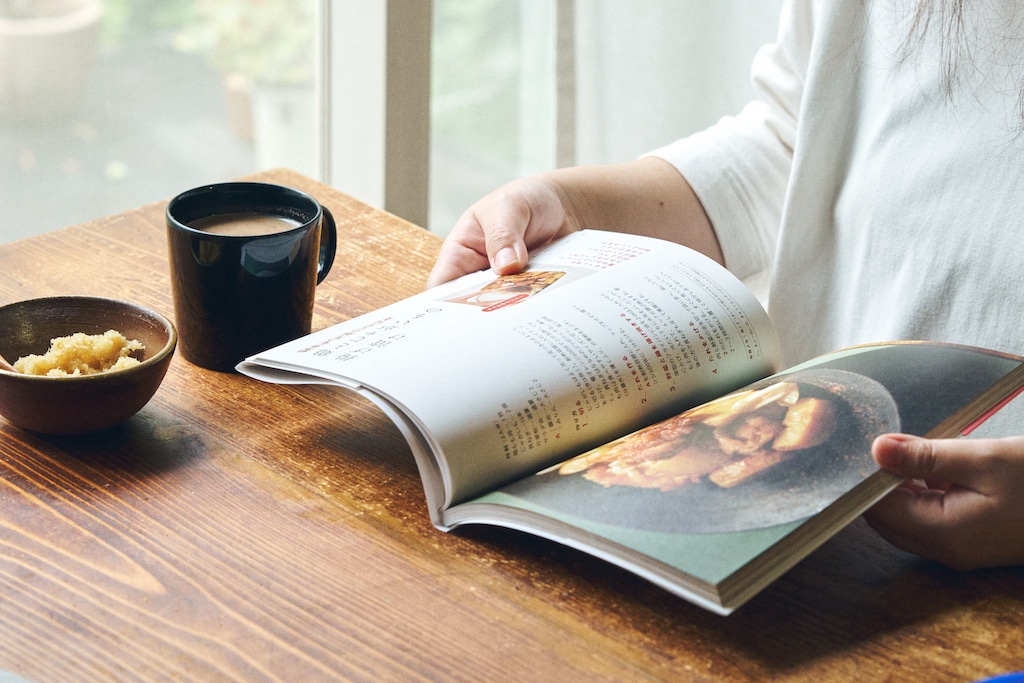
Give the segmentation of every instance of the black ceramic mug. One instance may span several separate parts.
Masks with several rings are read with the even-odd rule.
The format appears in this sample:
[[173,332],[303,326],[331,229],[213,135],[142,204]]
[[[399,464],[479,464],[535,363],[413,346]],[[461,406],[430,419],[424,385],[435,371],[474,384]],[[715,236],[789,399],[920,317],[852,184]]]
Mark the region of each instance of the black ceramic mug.
[[334,217],[310,195],[288,187],[264,183],[232,182],[194,188],[176,196],[167,206],[166,218],[172,288],[180,352],[188,361],[211,370],[228,371],[247,356],[310,333],[316,285],[327,275],[333,263],[337,242]]

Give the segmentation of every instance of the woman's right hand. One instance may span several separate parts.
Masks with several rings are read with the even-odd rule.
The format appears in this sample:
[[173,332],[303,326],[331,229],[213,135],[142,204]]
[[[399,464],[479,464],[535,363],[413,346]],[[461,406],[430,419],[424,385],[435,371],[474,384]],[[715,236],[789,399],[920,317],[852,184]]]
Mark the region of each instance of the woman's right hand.
[[579,221],[570,215],[566,202],[555,183],[541,176],[531,176],[505,184],[475,203],[461,216],[444,242],[439,257],[428,278],[427,286],[435,286],[469,273],[491,267],[499,274],[506,275],[518,272],[526,266],[530,251],[581,228]]
[[490,266],[500,275],[512,274],[526,267],[530,252],[568,234],[584,228],[642,234],[678,242],[696,249],[720,262],[724,260],[713,228],[698,198],[678,170],[666,161],[652,156],[620,164],[563,168],[513,181],[492,192],[469,208],[458,221],[445,241],[427,283],[434,286]]

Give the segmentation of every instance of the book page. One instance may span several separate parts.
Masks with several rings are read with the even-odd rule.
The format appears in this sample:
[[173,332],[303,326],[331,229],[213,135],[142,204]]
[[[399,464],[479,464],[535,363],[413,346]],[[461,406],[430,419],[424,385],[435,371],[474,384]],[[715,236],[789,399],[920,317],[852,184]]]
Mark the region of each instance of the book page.
[[862,346],[831,353],[616,440],[444,512],[445,527],[471,522],[504,525],[555,539],[624,566],[700,604],[716,593],[721,605],[737,606],[899,483],[899,478],[880,471],[871,454],[871,444],[881,433],[900,432],[938,438],[966,435],[1003,410],[1024,386],[1024,365],[1019,357],[955,345],[924,342],[903,342]]
[[534,254],[526,273],[500,278],[490,271],[480,272],[261,354],[239,367],[243,372],[272,379],[259,366],[307,373],[350,387],[379,394],[422,430],[425,442],[437,457],[444,486],[441,508],[577,454],[589,448],[771,373],[778,363],[778,343],[765,311],[739,281],[713,261],[679,245],[622,234],[583,230]]

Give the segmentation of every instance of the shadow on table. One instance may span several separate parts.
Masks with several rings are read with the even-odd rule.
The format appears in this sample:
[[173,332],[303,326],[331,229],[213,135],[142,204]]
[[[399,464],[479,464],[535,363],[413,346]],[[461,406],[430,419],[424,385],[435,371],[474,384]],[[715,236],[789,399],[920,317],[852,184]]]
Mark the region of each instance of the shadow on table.
[[56,436],[30,433],[5,424],[6,438],[15,439],[31,446],[36,441],[46,442],[46,447],[32,450],[47,453],[47,457],[63,468],[87,479],[130,477],[134,479],[146,479],[163,475],[204,457],[216,445],[205,443],[201,436],[179,420],[153,406],[148,406],[124,423],[97,433],[71,436]]
[[[514,560],[512,566],[527,565],[532,571],[514,572],[509,579],[520,582],[526,577],[546,586],[532,586],[540,592],[554,592],[569,610],[599,614],[593,627],[613,629],[626,620],[633,632],[644,634],[669,661],[682,656],[681,642],[691,655],[696,642],[707,657],[716,661],[742,661],[755,664],[760,674],[780,675],[883,638],[887,634],[938,621],[943,614],[983,604],[1019,590],[1023,571],[1019,568],[959,573],[898,551],[875,534],[862,520],[858,520],[733,614],[724,618],[692,605],[626,571],[578,551],[522,533],[491,527],[463,527],[456,534]],[[948,643],[941,643],[941,633],[927,645],[955,654],[962,644],[950,632]],[[898,658],[913,655],[894,651],[880,655]]]

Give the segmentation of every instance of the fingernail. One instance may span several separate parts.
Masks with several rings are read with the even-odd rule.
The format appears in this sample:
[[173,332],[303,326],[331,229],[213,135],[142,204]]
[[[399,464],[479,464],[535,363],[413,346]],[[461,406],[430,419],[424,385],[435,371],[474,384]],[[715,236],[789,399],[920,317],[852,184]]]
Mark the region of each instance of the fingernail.
[[494,264],[495,270],[501,270],[508,266],[515,264],[518,259],[515,250],[511,247],[504,247],[495,255]]

